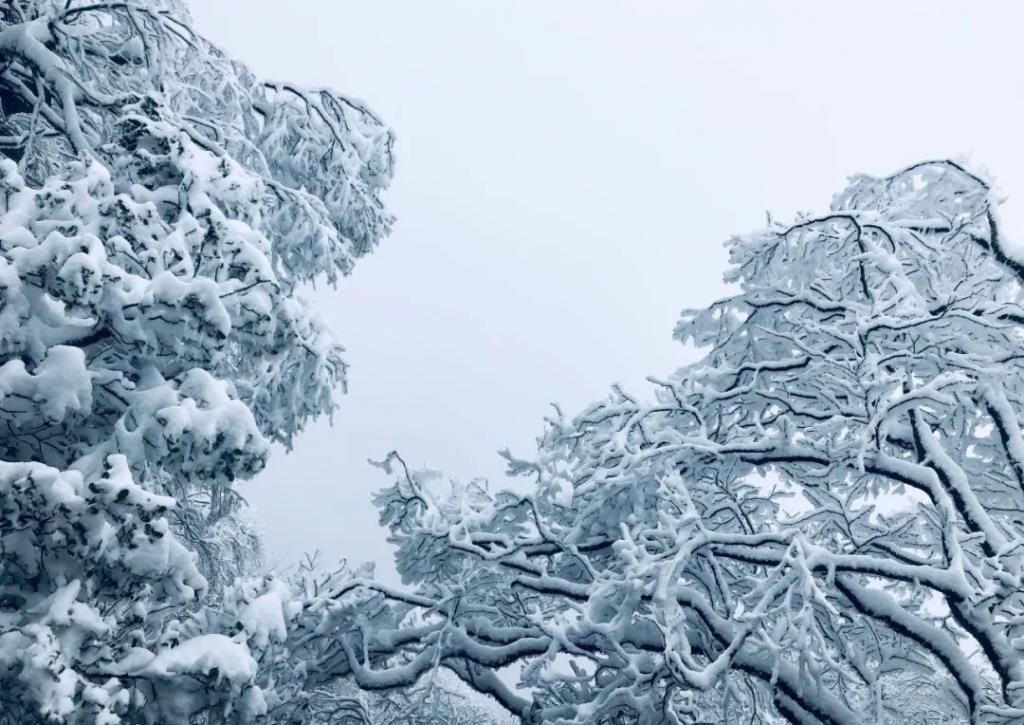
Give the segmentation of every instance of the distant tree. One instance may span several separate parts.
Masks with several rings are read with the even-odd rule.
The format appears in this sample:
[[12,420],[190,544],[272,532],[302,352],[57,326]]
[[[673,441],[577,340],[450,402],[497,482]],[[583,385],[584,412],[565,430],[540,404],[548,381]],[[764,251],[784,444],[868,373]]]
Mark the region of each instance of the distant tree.
[[391,133],[364,104],[331,91],[264,82],[195,32],[179,0],[13,0],[0,4],[0,723],[97,723],[252,722],[268,709],[273,691],[256,686],[268,639],[285,611],[272,612],[258,595],[230,588],[258,556],[258,542],[245,522],[234,483],[260,471],[273,441],[289,445],[307,421],[334,410],[334,390],[344,382],[345,363],[322,318],[296,292],[300,285],[343,275],[387,233],[392,220],[378,197],[392,172]]
[[[395,591],[372,580],[372,566],[366,564],[351,571],[344,563],[332,571],[323,570],[317,556],[309,556],[292,579],[252,578],[230,589],[231,596],[219,606],[202,609],[202,630],[231,633],[243,631],[258,668],[253,682],[266,696],[268,723],[298,723],[317,725],[511,725],[513,719],[497,702],[481,696],[437,662],[412,682],[399,678],[383,687],[362,690],[353,676],[344,640],[354,632],[389,632],[418,618],[418,613]],[[403,636],[416,638],[419,630],[414,627],[403,631]],[[413,604],[425,601],[413,597]],[[401,657],[389,660],[394,665]]]
[[[1024,722],[1024,446],[1020,416],[1024,403],[1023,266],[1000,237],[990,185],[952,161],[919,163],[886,178],[855,177],[825,216],[808,216],[730,241],[732,296],[683,317],[674,334],[703,351],[702,359],[655,383],[655,399],[647,403],[619,388],[575,418],[551,417],[532,461],[507,456],[511,473],[533,478],[532,492],[490,491],[484,481],[444,486],[391,455],[385,463],[397,480],[377,497],[383,521],[398,547],[398,570],[415,591],[386,593],[420,614],[417,627],[341,634],[356,681],[370,689],[411,682],[438,662],[530,723],[826,723],[830,725],[937,722],[1016,723]],[[519,664],[521,692],[510,688],[500,669]]]

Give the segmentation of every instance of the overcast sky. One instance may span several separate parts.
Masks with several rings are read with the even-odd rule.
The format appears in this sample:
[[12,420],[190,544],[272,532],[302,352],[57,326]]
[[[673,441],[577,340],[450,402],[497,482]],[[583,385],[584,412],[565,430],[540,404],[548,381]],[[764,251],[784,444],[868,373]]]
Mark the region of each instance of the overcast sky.
[[853,172],[883,174],[924,158],[957,156],[991,172],[1009,199],[1001,211],[1007,235],[1020,239],[1024,230],[1024,100],[1022,90],[1024,5],[1014,2],[656,2],[652,0],[192,0],[196,28],[267,78],[333,88],[366,101],[396,129],[398,167],[386,201],[399,218],[394,232],[337,290],[315,294],[348,352],[350,388],[333,423],[310,427],[289,455],[279,451],[263,475],[243,488],[267,537],[271,563],[288,562],[304,551],[320,549],[327,559],[374,560],[389,579],[390,555],[369,498],[388,479],[365,463],[395,447],[414,465],[427,465],[459,477],[501,479],[500,447],[527,455],[553,400],[572,411],[603,395],[613,381],[643,393],[646,374],[666,375],[685,359],[670,333],[681,308],[705,305],[723,293],[724,239],[763,225],[766,210],[783,219],[802,209],[821,211]]

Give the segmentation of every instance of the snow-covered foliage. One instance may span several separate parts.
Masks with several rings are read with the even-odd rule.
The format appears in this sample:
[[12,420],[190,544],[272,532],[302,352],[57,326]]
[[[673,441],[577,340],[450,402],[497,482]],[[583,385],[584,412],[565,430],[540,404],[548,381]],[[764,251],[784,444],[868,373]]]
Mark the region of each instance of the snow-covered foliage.
[[[13,0],[0,4],[0,694],[0,722],[176,723],[216,710],[218,722],[251,722],[268,708],[257,667],[284,627],[265,597],[244,604],[227,588],[258,556],[258,543],[244,519],[234,483],[259,472],[274,441],[288,445],[309,419],[331,412],[346,370],[340,348],[315,310],[296,293],[301,284],[336,280],[387,233],[392,220],[378,196],[392,174],[391,133],[362,103],[335,93],[261,81],[195,32],[180,0],[120,1]],[[217,628],[225,617],[242,622],[230,633]]]
[[[377,499],[397,547],[400,572],[416,593],[401,595],[411,614],[395,632],[354,631],[342,638],[357,682],[370,689],[412,681],[439,662],[532,724],[737,722],[857,724],[938,722],[1017,723],[1024,721],[1024,443],[1019,415],[1024,404],[1023,267],[1000,241],[990,185],[955,163],[921,163],[885,178],[855,177],[825,216],[802,218],[730,241],[733,296],[682,316],[675,337],[704,351],[701,360],[654,384],[654,399],[646,402],[620,389],[574,418],[552,417],[531,461],[507,456],[511,472],[534,479],[532,492],[490,491],[483,481],[445,487],[391,455],[385,463],[397,478]],[[519,666],[518,692],[501,669]]]

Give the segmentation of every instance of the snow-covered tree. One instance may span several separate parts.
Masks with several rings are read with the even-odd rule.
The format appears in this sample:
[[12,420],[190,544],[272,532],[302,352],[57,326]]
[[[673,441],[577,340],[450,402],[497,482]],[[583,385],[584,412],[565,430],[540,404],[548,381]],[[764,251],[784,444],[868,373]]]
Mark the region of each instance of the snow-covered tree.
[[729,241],[733,296],[683,316],[674,334],[703,353],[699,361],[654,384],[650,402],[615,387],[610,396],[573,418],[551,417],[531,461],[507,455],[511,473],[533,478],[531,492],[490,491],[484,481],[446,485],[390,456],[385,463],[397,478],[377,499],[396,546],[398,567],[413,593],[384,592],[411,610],[404,625],[394,630],[354,630],[340,638],[356,681],[369,689],[414,680],[439,662],[531,723],[791,722],[836,724],[937,722],[1012,723],[1024,722],[1024,443],[1020,418],[1024,402],[1024,263],[1000,236],[991,185],[954,162],[921,163],[884,178],[855,177],[824,216],[807,216]]
[[262,81],[195,32],[180,0],[13,0],[0,4],[0,722],[173,723],[200,717],[251,722],[270,706],[257,669],[278,619],[303,607],[290,599],[275,616],[266,599],[280,588],[264,583],[259,593],[228,588],[258,554],[234,484],[259,472],[274,441],[288,445],[309,419],[331,412],[346,370],[340,348],[315,310],[297,293],[300,285],[342,276],[387,233],[392,220],[378,196],[392,174],[392,133],[363,103],[330,91]]

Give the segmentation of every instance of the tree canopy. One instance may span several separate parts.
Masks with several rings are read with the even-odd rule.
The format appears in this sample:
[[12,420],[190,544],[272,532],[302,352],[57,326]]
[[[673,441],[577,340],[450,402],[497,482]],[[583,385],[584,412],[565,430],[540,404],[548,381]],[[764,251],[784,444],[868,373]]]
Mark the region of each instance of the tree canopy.
[[[351,644],[350,657],[357,682],[373,688],[399,676],[410,680],[437,658],[531,723],[793,722],[844,725],[865,722],[1019,722],[1024,715],[1021,645],[1024,473],[1021,268],[1000,239],[990,184],[955,163],[940,160],[911,166],[885,178],[855,177],[824,216],[808,216],[730,240],[732,296],[682,316],[674,335],[703,352],[699,361],[653,382],[656,394],[647,402],[620,388],[573,418],[550,417],[535,456],[523,460],[506,453],[510,472],[531,479],[530,491],[491,490],[481,481],[445,486],[389,457],[397,481],[376,499],[398,550],[398,568],[419,599],[409,603],[429,613],[415,638],[365,634],[362,649],[406,657],[402,667],[376,668]],[[494,673],[514,662],[522,667],[518,692]]]

